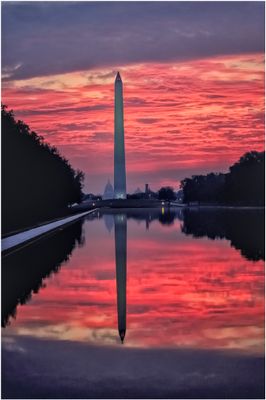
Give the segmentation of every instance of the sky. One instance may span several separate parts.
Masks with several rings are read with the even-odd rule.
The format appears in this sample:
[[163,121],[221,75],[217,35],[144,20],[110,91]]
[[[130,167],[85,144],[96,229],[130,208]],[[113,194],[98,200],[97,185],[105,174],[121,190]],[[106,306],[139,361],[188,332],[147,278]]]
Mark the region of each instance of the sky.
[[248,150],[264,150],[264,2],[43,2],[2,2],[2,102],[15,111],[16,118],[21,119],[51,144],[57,146],[61,154],[70,160],[72,166],[86,172],[84,192],[102,193],[108,178],[113,182],[114,96],[114,78],[119,69],[124,85],[124,103],[127,187],[129,193],[139,187],[143,189],[147,182],[154,191],[166,184],[178,189],[181,180],[192,175],[213,172],[226,172],[229,166]]

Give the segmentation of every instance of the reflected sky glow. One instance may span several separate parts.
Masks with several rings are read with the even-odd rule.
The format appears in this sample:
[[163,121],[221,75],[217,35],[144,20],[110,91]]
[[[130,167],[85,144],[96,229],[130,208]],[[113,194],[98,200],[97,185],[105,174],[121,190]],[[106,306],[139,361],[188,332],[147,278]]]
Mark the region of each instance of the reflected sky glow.
[[[210,240],[206,238],[195,239],[190,236],[185,236],[180,230],[180,220],[175,220],[171,226],[162,226],[156,219],[146,231],[145,222],[129,219],[127,225],[127,332],[124,346],[133,347],[182,347],[213,349],[233,349],[253,353],[263,353],[264,347],[264,265],[262,261],[253,262],[246,259],[225,240]],[[109,232],[106,228],[104,219],[84,222],[86,240],[85,247],[75,249],[72,256],[59,272],[44,281],[44,286],[27,305],[18,307],[16,320],[11,319],[11,323],[3,332],[4,336],[16,334],[79,341],[100,345],[120,345],[117,327],[114,232],[114,228]]]

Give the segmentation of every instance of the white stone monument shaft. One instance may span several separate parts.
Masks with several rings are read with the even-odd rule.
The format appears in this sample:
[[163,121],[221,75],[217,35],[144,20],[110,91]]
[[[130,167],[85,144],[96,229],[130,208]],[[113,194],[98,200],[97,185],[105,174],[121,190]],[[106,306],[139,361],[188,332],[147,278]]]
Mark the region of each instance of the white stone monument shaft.
[[123,86],[121,78],[118,71],[115,81],[115,115],[114,138],[114,197],[117,199],[126,199],[126,180],[125,157],[124,131],[123,101]]

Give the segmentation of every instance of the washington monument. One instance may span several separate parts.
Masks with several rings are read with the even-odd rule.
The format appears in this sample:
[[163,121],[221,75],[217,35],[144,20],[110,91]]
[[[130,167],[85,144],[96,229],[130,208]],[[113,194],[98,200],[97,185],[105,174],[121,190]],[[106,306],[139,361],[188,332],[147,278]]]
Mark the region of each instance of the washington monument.
[[126,199],[126,180],[125,157],[124,130],[123,102],[123,86],[120,74],[118,71],[115,81],[115,113],[114,136],[114,199]]

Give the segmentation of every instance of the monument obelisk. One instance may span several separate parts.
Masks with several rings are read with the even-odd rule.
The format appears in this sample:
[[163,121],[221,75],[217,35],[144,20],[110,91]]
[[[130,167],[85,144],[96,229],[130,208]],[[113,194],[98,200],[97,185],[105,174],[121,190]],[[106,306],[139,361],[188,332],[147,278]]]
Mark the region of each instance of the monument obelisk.
[[115,81],[115,112],[114,135],[114,199],[126,199],[126,180],[125,157],[124,130],[123,102],[123,86],[120,74],[118,71]]

